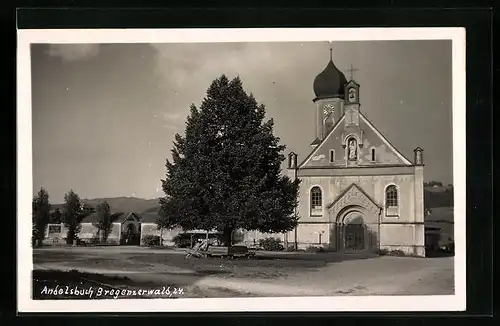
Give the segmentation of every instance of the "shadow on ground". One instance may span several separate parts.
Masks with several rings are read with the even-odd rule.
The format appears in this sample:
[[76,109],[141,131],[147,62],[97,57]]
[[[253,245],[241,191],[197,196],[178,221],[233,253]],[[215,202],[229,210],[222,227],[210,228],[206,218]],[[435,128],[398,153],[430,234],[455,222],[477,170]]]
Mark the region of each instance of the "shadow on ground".
[[166,284],[164,274],[161,279],[157,273],[139,273],[128,276],[105,275],[96,273],[90,273],[73,270],[68,271],[50,270],[34,270],[32,274],[33,288],[33,300],[67,300],[122,299],[185,298],[233,297],[253,296],[249,293],[220,287],[201,288],[193,284],[203,276],[189,277],[175,277]]
[[451,252],[442,250],[426,250],[426,258],[436,258],[449,257],[453,257],[455,253]]
[[92,273],[81,272],[76,270],[67,271],[45,270],[34,270],[32,273],[33,285],[33,299],[36,300],[93,299],[120,299],[143,298],[147,299],[156,298],[177,298],[186,295],[185,288],[188,284],[181,284],[162,286],[153,281],[148,281],[148,275],[142,275],[142,277],[132,279],[126,276],[115,276]]
[[287,275],[312,270],[316,270],[329,264],[350,260],[371,259],[379,256],[371,254],[309,253],[289,253],[257,252],[254,258],[250,259],[187,258],[183,254],[175,253],[152,254],[146,251],[142,253],[117,253],[113,255],[71,251],[65,252],[46,250],[34,251],[33,260],[35,264],[54,263],[62,263],[73,268],[94,268],[125,271],[136,270],[140,272],[158,272],[164,274],[188,274],[201,276],[222,276],[226,278],[260,278],[269,279],[286,277]]

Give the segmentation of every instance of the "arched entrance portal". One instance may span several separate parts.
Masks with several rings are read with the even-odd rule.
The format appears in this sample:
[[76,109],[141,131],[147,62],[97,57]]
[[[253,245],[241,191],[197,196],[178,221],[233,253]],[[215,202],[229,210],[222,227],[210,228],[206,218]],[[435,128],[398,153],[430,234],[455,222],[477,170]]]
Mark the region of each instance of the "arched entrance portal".
[[353,251],[357,252],[364,251],[368,252],[378,248],[378,240],[381,208],[358,186],[353,183],[328,207],[332,228],[330,234],[330,244],[338,251]]
[[125,227],[122,234],[122,243],[126,245],[139,245],[140,243],[140,234],[139,229],[134,223],[130,223],[125,225]]

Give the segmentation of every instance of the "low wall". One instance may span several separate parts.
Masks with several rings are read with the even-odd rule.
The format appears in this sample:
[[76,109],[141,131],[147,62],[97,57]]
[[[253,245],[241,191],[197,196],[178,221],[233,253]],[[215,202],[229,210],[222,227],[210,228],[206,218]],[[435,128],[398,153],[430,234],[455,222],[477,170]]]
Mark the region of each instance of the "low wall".
[[165,246],[174,246],[173,238],[180,233],[182,233],[182,229],[175,229],[169,230],[167,229],[159,230],[156,223],[141,223],[141,235],[140,246],[144,245],[144,237],[149,235],[154,236],[162,236],[162,244]]
[[[53,245],[66,245],[67,229],[62,222],[61,224],[48,224],[46,228],[45,234],[45,238],[43,241],[44,244]],[[99,229],[91,223],[82,223],[80,231],[77,235],[79,239],[89,242],[93,239],[99,239]],[[112,227],[108,236],[106,243],[109,244],[119,244],[121,233],[121,227],[120,223],[113,223]]]

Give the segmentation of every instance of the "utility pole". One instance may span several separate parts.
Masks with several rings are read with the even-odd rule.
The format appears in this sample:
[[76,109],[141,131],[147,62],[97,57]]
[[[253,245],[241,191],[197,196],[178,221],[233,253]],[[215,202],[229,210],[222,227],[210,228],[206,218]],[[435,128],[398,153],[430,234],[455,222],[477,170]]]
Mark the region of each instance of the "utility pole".
[[[298,249],[298,243],[297,234],[298,224],[295,228],[294,236],[295,248],[296,252]],[[295,165],[294,166],[294,181],[296,181],[298,176],[297,175],[297,160],[295,156],[294,161]],[[297,217],[297,207],[295,206],[294,211],[294,215],[296,219]]]

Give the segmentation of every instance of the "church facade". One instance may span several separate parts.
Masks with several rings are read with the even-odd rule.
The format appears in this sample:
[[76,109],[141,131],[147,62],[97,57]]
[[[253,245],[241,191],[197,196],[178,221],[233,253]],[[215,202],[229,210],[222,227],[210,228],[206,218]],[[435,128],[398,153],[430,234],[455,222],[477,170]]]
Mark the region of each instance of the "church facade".
[[402,251],[407,254],[425,257],[423,167],[423,151],[420,147],[415,148],[412,160],[405,157],[363,114],[361,108],[360,86],[352,77],[348,81],[345,76],[335,65],[330,57],[327,67],[314,79],[316,130],[309,155],[301,159],[293,152],[288,154],[288,175],[293,179],[297,178],[301,180],[299,199],[297,214],[300,218],[296,229],[286,234],[282,239],[289,245],[297,244],[299,248],[317,245],[341,252],[386,251]]

